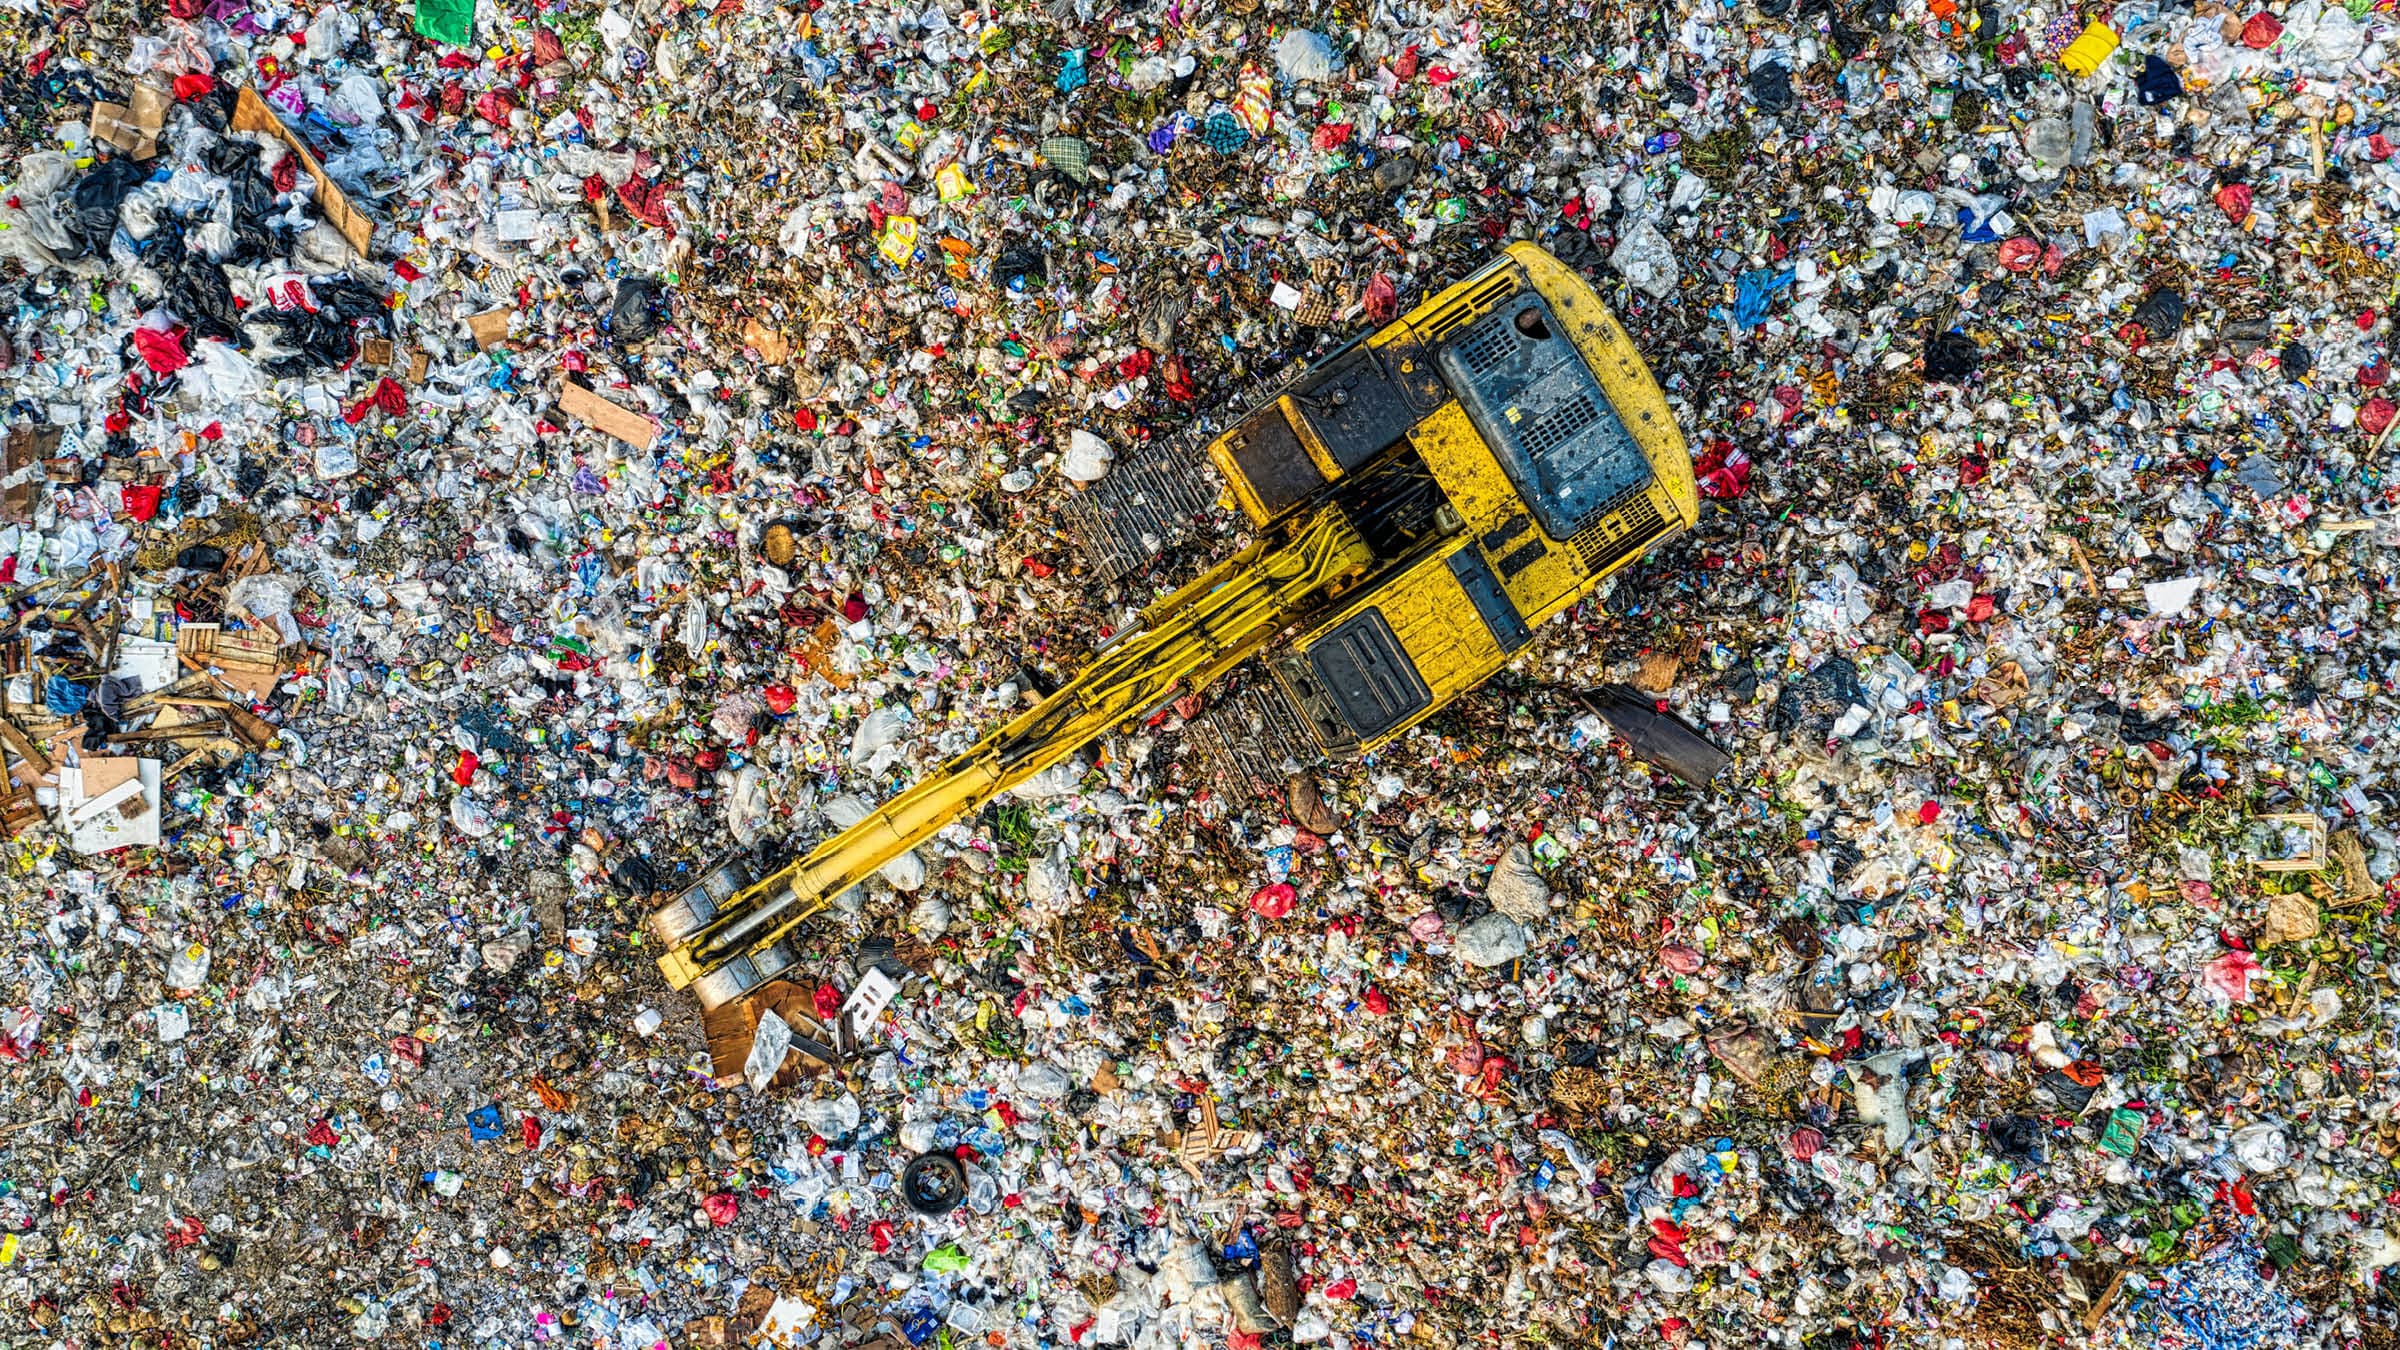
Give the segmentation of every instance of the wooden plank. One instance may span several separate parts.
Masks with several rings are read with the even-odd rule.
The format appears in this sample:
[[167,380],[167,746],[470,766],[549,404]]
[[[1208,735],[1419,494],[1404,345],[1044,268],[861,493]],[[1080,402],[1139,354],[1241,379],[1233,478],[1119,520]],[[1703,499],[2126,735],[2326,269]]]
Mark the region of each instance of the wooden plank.
[[255,748],[264,748],[275,740],[278,731],[245,708],[228,700],[210,697],[177,695],[162,697],[162,702],[215,709],[224,713],[237,732]]

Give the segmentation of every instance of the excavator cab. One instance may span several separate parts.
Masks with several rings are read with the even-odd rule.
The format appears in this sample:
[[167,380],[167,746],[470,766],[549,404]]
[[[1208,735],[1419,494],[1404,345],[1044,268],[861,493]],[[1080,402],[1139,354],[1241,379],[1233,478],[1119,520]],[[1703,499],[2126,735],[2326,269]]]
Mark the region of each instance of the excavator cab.
[[1359,755],[1389,741],[1501,667],[1543,622],[1592,593],[1608,574],[1690,526],[1698,504],[1688,453],[1660,392],[1623,331],[1585,282],[1538,248],[1519,243],[1492,265],[1311,368],[1209,445],[1208,454],[1252,526],[1262,528],[1329,503],[1343,512],[1377,554],[1376,576],[1263,657],[1267,679],[1248,681],[1222,748],[1266,778],[1279,761]]

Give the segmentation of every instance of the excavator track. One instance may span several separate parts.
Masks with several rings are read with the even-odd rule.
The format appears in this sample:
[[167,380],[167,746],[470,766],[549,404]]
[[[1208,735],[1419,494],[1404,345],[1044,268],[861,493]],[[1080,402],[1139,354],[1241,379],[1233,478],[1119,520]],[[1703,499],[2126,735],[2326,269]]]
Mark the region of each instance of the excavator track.
[[1184,738],[1218,791],[1237,798],[1279,790],[1291,773],[1315,766],[1324,756],[1306,730],[1301,714],[1279,684],[1254,660],[1227,680],[1233,687],[1214,693],[1202,713],[1186,725]]
[[1211,535],[1225,515],[1217,505],[1218,486],[1207,461],[1187,434],[1152,440],[1118,460],[1104,479],[1073,496],[1063,508],[1064,523],[1096,581],[1107,585],[1145,571],[1195,540]]

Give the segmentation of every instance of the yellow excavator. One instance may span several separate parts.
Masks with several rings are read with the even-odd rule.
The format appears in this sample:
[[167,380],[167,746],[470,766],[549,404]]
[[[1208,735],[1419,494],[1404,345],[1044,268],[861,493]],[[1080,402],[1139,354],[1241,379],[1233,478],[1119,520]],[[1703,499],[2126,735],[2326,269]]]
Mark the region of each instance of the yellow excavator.
[[[1691,526],[1698,507],[1690,456],[1659,389],[1621,326],[1586,281],[1539,247],[1518,242],[1476,273],[1304,370],[1208,445],[1207,455],[1252,532],[1248,544],[1145,610],[1070,679],[881,806],[788,865],[767,872],[742,857],[718,864],[647,919],[667,982],[695,994],[712,1022],[795,967],[794,933],[805,921],[943,828],[1103,737],[1240,672],[1238,702],[1208,722],[1223,751],[1286,763],[1356,756],[1388,743],[1500,669],[1542,623],[1592,594],[1608,575]],[[1126,474],[1109,509],[1137,519],[1175,491]],[[1138,546],[1107,567],[1121,573]]]

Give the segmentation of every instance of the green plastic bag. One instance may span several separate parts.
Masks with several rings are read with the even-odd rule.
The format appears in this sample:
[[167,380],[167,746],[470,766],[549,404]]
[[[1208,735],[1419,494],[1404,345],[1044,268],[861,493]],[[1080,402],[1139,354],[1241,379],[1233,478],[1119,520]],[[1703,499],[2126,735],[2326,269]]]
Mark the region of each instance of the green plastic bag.
[[2098,1146],[2103,1150],[2127,1158],[2131,1157],[2146,1127],[2146,1118],[2139,1112],[2120,1108],[2113,1112]]
[[421,35],[454,47],[464,47],[470,44],[475,13],[475,0],[417,0],[415,12],[415,31]]

